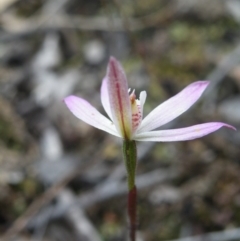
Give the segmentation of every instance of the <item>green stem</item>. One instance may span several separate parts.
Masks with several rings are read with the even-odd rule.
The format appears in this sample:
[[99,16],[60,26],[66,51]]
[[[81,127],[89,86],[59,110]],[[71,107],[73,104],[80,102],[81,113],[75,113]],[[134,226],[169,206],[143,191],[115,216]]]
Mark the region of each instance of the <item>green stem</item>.
[[135,185],[135,174],[137,158],[136,142],[134,141],[128,140],[124,140],[123,143],[123,152],[124,160],[127,172],[128,185],[128,189],[129,191],[133,189]]
[[137,159],[137,156],[136,141],[124,140],[123,143],[123,154],[126,168],[127,172],[128,188],[128,213],[130,225],[130,231],[129,235],[131,241],[135,241],[135,237],[137,222],[136,216],[137,212],[137,190],[135,184],[135,175]]

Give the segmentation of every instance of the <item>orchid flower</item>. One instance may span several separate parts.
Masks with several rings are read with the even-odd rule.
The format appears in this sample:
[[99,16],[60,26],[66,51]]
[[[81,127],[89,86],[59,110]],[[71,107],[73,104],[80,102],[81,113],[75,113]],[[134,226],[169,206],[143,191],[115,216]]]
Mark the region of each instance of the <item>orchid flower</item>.
[[153,110],[143,119],[143,109],[147,96],[146,91],[142,91],[137,99],[135,94],[135,90],[128,89],[128,85],[124,70],[119,62],[113,57],[111,57],[108,64],[106,76],[103,80],[101,88],[101,102],[109,118],[107,118],[98,111],[90,104],[85,100],[79,97],[73,96],[66,97],[64,100],[67,106],[76,117],[93,126],[123,139],[123,155],[127,173],[128,187],[128,214],[130,223],[129,236],[131,241],[136,241],[136,235],[137,191],[135,183],[135,174],[137,159],[137,154],[136,141],[157,141],[162,142],[192,140],[204,136],[219,129],[224,126],[235,130],[234,126],[219,122],[213,122],[196,125],[184,128],[167,130],[162,130],[152,131],[155,129],[171,121],[189,109],[200,97],[208,85],[209,81],[198,81],[189,85],[176,95],[158,106]]
[[233,126],[220,122],[211,122],[178,129],[162,130],[152,131],[155,129],[171,121],[189,109],[200,97],[208,85],[209,81],[198,81],[189,85],[176,95],[159,105],[144,118],[143,117],[143,109],[147,95],[146,91],[142,91],[137,99],[135,94],[135,90],[131,91],[128,87],[127,79],[124,71],[120,63],[113,57],[111,57],[108,64],[106,76],[102,81],[101,92],[101,102],[109,118],[107,118],[103,115],[89,103],[85,100],[79,97],[73,96],[66,97],[64,100],[67,106],[74,115],[78,118],[92,126],[124,139],[125,140],[148,141],[166,142],[192,140],[206,135],[215,131],[224,126],[236,130]]

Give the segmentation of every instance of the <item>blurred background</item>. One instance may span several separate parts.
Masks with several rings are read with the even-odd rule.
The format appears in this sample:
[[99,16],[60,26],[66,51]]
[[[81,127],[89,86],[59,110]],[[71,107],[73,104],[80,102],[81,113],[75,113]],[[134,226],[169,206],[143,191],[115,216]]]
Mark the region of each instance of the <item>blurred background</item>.
[[[127,240],[128,225],[126,212],[127,186],[121,151],[121,140],[85,124],[73,116],[61,100],[71,94],[83,97],[103,113],[99,92],[102,80],[105,75],[109,56],[114,56],[120,60],[126,71],[130,87],[135,88],[138,95],[141,90],[146,90],[148,95],[144,110],[145,116],[153,108],[196,80],[210,80],[211,84],[199,102],[186,113],[162,128],[177,128],[212,121],[224,121],[240,129],[240,0],[112,0],[0,0],[0,240],[13,241],[116,241]],[[203,239],[210,241],[221,241],[240,240],[240,133],[227,129],[223,129],[199,140],[171,143],[138,143],[139,162],[137,172],[138,198],[139,241],[184,240],[193,241]]]

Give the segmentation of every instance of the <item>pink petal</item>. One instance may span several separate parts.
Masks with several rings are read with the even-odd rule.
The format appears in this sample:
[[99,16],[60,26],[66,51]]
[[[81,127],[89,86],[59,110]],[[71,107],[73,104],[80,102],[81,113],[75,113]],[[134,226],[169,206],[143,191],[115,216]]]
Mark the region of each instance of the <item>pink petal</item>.
[[132,124],[130,100],[129,97],[127,80],[123,69],[119,62],[113,57],[111,57],[108,64],[107,73],[107,82],[111,112],[113,120],[117,130],[121,133],[123,138],[130,139],[132,131]]
[[112,117],[110,105],[108,90],[107,85],[107,78],[105,77],[102,82],[101,89],[101,101],[104,108],[104,109],[110,118],[111,120],[112,118]]
[[137,134],[134,138],[135,140],[140,141],[148,141],[167,142],[180,141],[191,140],[202,137],[219,129],[224,126],[230,128],[234,130],[237,130],[232,126],[224,123],[216,122],[210,122],[212,123],[208,123],[200,124],[184,128],[168,130],[162,130],[149,132],[145,132]]
[[177,117],[183,113],[191,107],[200,97],[210,82],[206,81],[198,81],[189,85],[176,95],[173,97],[164,102],[157,107],[144,118],[138,130],[139,133],[144,131],[149,131],[157,128],[169,122]]
[[116,130],[112,122],[95,109],[92,105],[85,100],[81,98],[74,96],[69,96],[64,99],[64,101],[72,113],[78,118],[90,125],[97,128],[119,137],[119,135]]

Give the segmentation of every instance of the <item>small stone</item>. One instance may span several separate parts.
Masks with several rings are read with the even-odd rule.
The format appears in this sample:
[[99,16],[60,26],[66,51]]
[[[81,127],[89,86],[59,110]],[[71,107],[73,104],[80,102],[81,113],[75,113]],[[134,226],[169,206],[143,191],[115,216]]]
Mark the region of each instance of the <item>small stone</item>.
[[104,59],[105,58],[106,50],[105,46],[104,45],[101,41],[97,40],[95,40],[88,42],[83,48],[83,53],[86,60],[89,64],[96,65],[100,64]]
[[63,149],[60,137],[56,129],[52,127],[48,127],[43,134],[41,141],[41,145],[42,153],[44,158],[50,161],[57,161],[63,154]]

